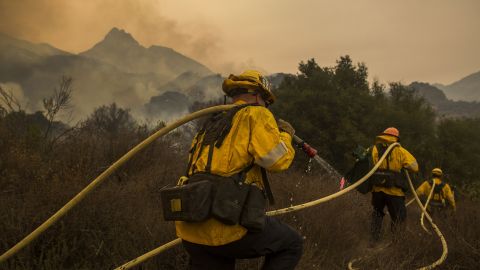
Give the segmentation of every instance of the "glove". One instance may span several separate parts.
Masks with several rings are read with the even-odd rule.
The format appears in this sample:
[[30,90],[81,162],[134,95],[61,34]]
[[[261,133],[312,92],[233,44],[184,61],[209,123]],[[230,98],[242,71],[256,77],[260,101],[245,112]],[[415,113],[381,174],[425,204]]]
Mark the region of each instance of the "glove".
[[288,133],[293,137],[295,133],[295,129],[293,128],[291,124],[281,119],[278,119],[277,124],[280,131],[283,131]]

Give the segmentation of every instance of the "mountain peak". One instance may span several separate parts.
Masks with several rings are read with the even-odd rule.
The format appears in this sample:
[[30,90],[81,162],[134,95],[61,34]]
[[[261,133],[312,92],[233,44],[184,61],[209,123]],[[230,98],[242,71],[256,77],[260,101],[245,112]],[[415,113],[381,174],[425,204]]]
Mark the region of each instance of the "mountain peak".
[[196,72],[200,74],[208,74],[212,73],[209,69],[192,59],[180,54],[169,48],[158,46],[152,46],[148,49],[138,43],[132,36],[132,35],[124,30],[114,27],[108,33],[102,41],[96,44],[90,49],[84,52],[80,53],[80,55],[104,62],[116,67],[125,72],[139,74],[153,74],[160,75],[164,78],[172,79],[181,74],[187,71]]
[[116,27],[113,27],[107,34],[104,39],[104,41],[118,43],[126,44],[139,45],[139,43],[133,38],[131,34],[122,29],[120,29]]

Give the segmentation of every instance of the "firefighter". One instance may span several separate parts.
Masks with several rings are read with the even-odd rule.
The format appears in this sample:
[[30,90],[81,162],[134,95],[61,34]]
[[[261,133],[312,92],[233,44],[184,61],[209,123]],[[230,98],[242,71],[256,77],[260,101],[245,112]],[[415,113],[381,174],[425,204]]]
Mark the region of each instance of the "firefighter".
[[[405,169],[411,172],[418,172],[418,166],[417,161],[411,153],[401,146],[395,146],[371,178],[372,184],[372,204],[373,208],[371,226],[371,238],[373,246],[380,238],[383,218],[385,214],[384,209],[386,205],[391,218],[391,229],[394,234],[394,238],[398,234],[398,230],[402,225],[406,218],[405,193],[409,187],[403,171]],[[399,141],[399,130],[393,127],[389,127],[376,137],[375,144],[371,150],[373,164],[375,164],[384,153],[390,144],[394,143]]]
[[[208,130],[203,134],[197,134],[193,141],[189,157],[189,162],[187,178],[202,173],[209,173],[213,175],[225,177],[231,177],[245,173],[245,183],[259,188],[264,191],[265,196],[273,200],[265,171],[276,172],[288,169],[294,157],[295,152],[292,146],[292,140],[295,130],[288,122],[281,120],[276,121],[273,114],[266,108],[274,102],[275,98],[265,77],[257,71],[248,70],[237,76],[231,75],[225,79],[222,86],[225,95],[232,97],[233,103],[242,106],[228,121],[228,133],[221,135],[223,142],[201,147],[203,140],[207,140]],[[177,236],[181,238],[184,247],[190,256],[189,269],[235,269],[235,259],[254,258],[264,256],[265,260],[263,269],[294,269],[301,257],[303,241],[301,236],[291,227],[275,218],[266,216],[263,208],[264,221],[260,229],[249,229],[239,224],[227,224],[218,218],[210,217],[206,221],[196,222],[176,221],[176,228]]]
[[455,212],[456,208],[454,194],[449,184],[442,181],[443,171],[439,168],[434,168],[431,173],[432,173],[432,180],[426,180],[417,188],[416,193],[420,196],[426,201],[431,191],[434,182],[435,185],[431,199],[427,208],[429,211],[433,213],[449,208],[453,209]]

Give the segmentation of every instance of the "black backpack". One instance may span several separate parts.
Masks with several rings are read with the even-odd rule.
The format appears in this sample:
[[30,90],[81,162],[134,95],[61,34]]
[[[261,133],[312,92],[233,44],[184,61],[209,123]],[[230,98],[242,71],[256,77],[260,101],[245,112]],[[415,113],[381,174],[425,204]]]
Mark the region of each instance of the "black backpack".
[[[356,161],[352,168],[347,173],[345,176],[346,181],[350,184],[354,184],[361,178],[369,172],[373,166],[371,157],[372,153],[372,147],[368,148],[363,148],[362,146],[358,146],[353,152],[354,158],[355,156]],[[370,192],[373,186],[369,180],[367,180],[355,189],[363,194]]]
[[[438,198],[440,198],[440,200],[444,200],[445,199],[442,193],[442,191],[445,185],[446,184],[442,181],[443,182],[438,185],[435,185],[432,198],[433,199],[437,197],[436,195],[438,195]],[[432,182],[431,186],[433,186],[433,181],[435,180],[432,180]]]
[[[381,185],[389,187],[394,186],[401,188],[405,193],[407,190],[406,181],[403,177],[401,172],[394,172],[387,169],[383,170],[378,169],[371,177],[356,188],[358,192],[365,194],[371,191],[374,185]],[[355,183],[368,173],[373,168],[374,164],[372,158],[372,154],[373,146],[366,149],[360,146],[359,146],[352,152],[356,159],[356,161],[352,169],[347,172],[345,178],[349,184]],[[389,145],[383,143],[375,144],[378,152],[378,157],[381,157],[385,152]],[[387,168],[390,168],[389,161],[391,152],[386,156]]]

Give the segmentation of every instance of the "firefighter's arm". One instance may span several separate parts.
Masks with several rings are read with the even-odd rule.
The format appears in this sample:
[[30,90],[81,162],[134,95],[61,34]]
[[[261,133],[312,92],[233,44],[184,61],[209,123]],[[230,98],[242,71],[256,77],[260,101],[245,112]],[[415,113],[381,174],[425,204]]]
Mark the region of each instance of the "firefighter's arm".
[[430,188],[430,186],[427,181],[426,181],[422,183],[416,190],[417,195],[420,196],[428,196],[428,191]]
[[418,164],[416,160],[413,156],[412,154],[402,147],[401,150],[403,153],[402,164],[403,168],[404,168],[414,173],[418,172],[419,169]]
[[291,144],[292,138],[288,133],[279,131],[277,124],[271,112],[267,109],[263,107],[253,107],[250,115],[251,135],[248,151],[254,157],[255,163],[269,171],[280,171],[288,169],[293,160],[295,153],[294,149]]
[[456,210],[456,206],[454,197],[454,193],[453,192],[448,184],[447,183],[443,189],[444,195],[444,196],[448,201],[450,205],[453,209],[454,211]]

